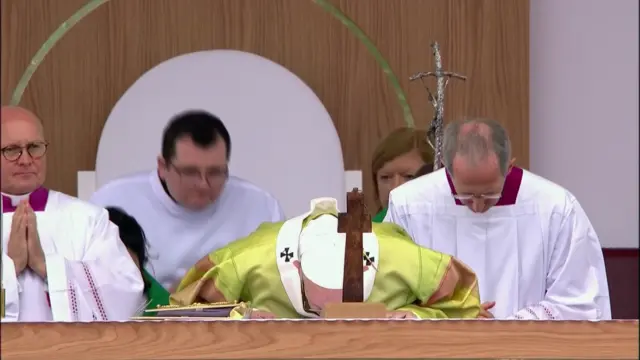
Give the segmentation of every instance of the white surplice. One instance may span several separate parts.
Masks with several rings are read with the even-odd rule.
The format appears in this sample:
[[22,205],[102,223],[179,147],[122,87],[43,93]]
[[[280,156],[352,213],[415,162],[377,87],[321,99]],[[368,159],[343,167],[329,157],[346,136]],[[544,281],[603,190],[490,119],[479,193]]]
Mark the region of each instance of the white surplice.
[[[118,228],[111,222],[105,210],[73,197],[50,190],[44,211],[36,211],[38,236],[46,259],[47,281],[41,278],[28,267],[17,276],[14,263],[6,253],[14,212],[2,214],[3,253],[2,258],[2,284],[6,293],[6,311],[4,321],[36,322],[51,321],[113,321],[126,320],[135,315],[144,304],[143,290],[144,286],[141,274],[119,237]],[[15,204],[27,195],[21,197],[9,196]]]
[[176,203],[165,191],[156,170],[123,178],[110,182],[94,193],[90,201],[100,206],[111,206],[120,207],[136,219],[144,230],[149,247],[149,258],[147,270],[165,289],[172,290],[194,264],[209,253],[250,234],[262,223],[284,221],[284,216],[278,201],[266,191],[247,181],[230,175],[219,198],[210,206],[200,211],[189,210]]
[[497,319],[566,320],[600,320],[611,319],[609,294],[603,255],[599,240],[586,214],[574,196],[564,188],[532,173],[518,168],[513,168],[506,180],[502,198],[498,204],[482,214],[473,212],[452,197],[455,190],[444,168],[409,182],[391,192],[386,220],[402,226],[416,242],[425,247],[455,256],[473,269],[478,277],[482,302],[495,301],[496,305],[491,311]]

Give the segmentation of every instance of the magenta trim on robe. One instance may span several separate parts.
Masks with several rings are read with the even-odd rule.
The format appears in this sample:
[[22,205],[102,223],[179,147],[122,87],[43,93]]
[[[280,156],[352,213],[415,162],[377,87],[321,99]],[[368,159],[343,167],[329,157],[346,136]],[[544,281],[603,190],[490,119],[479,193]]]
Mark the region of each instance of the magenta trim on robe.
[[[500,199],[495,206],[515,205],[517,197],[522,180],[523,174],[523,170],[518,167],[512,167],[509,173],[506,177],[505,183],[503,188],[502,195]],[[452,195],[456,195],[457,193],[455,189],[451,178],[448,171],[444,170],[446,174],[448,183],[450,187]],[[460,200],[456,199],[455,200],[456,205],[464,205]]]
[[[29,203],[34,211],[44,211],[48,200],[49,190],[43,187],[40,187],[30,194],[29,199]],[[12,203],[11,199],[8,196],[2,195],[2,206],[3,204],[2,213],[15,212],[16,208]]]

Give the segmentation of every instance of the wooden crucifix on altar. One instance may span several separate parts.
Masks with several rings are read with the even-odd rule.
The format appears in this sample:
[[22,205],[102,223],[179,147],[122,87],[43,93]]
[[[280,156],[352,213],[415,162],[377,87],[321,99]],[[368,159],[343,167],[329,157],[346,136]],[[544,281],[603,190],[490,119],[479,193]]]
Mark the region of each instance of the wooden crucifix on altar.
[[339,213],[338,222],[338,233],[346,233],[343,290],[343,303],[363,302],[363,288],[364,284],[363,257],[364,252],[363,243],[363,233],[372,231],[371,217],[366,211],[364,201],[364,196],[357,188],[347,194],[347,213]]
[[344,266],[342,303],[327,304],[324,310],[323,317],[328,318],[384,318],[387,313],[384,304],[364,303],[364,266],[365,256],[363,244],[363,234],[372,232],[371,215],[367,213],[365,206],[364,195],[355,187],[351,192],[347,193],[347,212],[338,214],[338,232],[346,234]]

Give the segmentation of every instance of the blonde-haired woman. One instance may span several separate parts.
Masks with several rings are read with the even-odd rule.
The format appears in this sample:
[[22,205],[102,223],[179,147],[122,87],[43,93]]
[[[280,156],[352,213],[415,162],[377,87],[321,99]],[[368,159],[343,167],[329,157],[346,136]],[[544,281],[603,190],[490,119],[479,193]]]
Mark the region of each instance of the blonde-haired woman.
[[373,219],[374,222],[382,222],[386,215],[389,196],[391,190],[414,178],[419,171],[423,174],[428,173],[428,169],[433,167],[433,151],[426,139],[426,131],[407,128],[400,128],[391,133],[379,143],[374,152],[371,165],[373,180],[376,192],[377,213]]

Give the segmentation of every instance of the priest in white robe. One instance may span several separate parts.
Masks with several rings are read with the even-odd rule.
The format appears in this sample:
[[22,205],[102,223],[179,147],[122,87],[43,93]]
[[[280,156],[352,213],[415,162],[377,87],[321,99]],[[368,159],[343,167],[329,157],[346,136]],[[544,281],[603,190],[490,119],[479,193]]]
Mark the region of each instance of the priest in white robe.
[[444,168],[400,186],[391,193],[386,220],[400,225],[422,246],[455,256],[475,271],[479,279],[480,293],[484,308],[483,317],[503,319],[554,320],[611,320],[609,293],[603,256],[599,240],[587,216],[577,200],[569,191],[552,182],[513,165],[510,140],[504,127],[492,120],[468,120],[449,124],[445,130],[442,151]]
[[41,123],[33,113],[19,107],[3,107],[1,111],[2,126],[1,137],[2,213],[2,287],[5,292],[5,313],[2,321],[15,322],[78,321],[109,321],[126,320],[137,313],[144,305],[143,293],[143,281],[139,270],[119,238],[117,227],[111,223],[105,210],[73,197],[42,187],[46,172],[46,152],[48,145],[44,137]]
[[284,221],[284,215],[278,201],[268,192],[245,180],[229,175],[228,165],[231,154],[231,137],[222,121],[214,115],[204,111],[194,110],[180,113],[172,118],[164,130],[162,141],[162,152],[158,157],[156,170],[115,180],[98,189],[89,200],[96,205],[120,207],[135,218],[144,230],[149,246],[149,262],[146,269],[166,290],[162,298],[152,299],[156,303],[168,305],[170,292],[175,289],[190,267],[205,255],[253,232],[261,223]]

